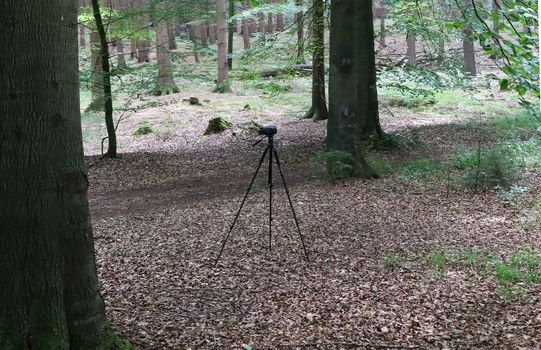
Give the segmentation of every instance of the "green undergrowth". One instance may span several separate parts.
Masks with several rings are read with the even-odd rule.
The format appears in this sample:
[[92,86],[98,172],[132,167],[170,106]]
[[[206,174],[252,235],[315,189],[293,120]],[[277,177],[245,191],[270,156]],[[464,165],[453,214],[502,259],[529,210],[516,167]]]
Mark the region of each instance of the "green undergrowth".
[[477,249],[467,249],[459,248],[448,251],[440,247],[434,247],[420,256],[409,256],[404,253],[386,252],[381,261],[384,268],[390,269],[407,268],[428,268],[435,277],[444,279],[447,271],[452,270],[468,269],[485,278],[489,278],[495,281],[499,287],[498,294],[503,297],[516,296],[517,292],[524,293],[529,285],[541,283],[541,252],[531,247],[522,247],[503,257],[498,254]]

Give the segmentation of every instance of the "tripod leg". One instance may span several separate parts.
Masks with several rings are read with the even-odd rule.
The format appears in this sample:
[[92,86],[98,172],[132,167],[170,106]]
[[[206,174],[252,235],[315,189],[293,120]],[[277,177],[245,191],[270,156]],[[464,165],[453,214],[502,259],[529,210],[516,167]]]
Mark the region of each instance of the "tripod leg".
[[[271,150],[269,153],[269,164],[268,175],[269,197],[269,252],[273,251],[272,250],[271,246],[272,238],[272,202],[273,180],[272,172],[273,162],[273,153]],[[273,146],[271,146],[271,149],[273,149]]]
[[214,264],[214,268],[219,261],[227,242],[239,216],[244,204],[247,197],[252,187],[255,180],[264,160],[268,151],[269,153],[272,151],[269,151],[270,147],[267,147],[263,153],[261,157],[257,168],[248,187],[244,197],[238,210],[228,233],[225,238],[223,242],[217,258]]
[[273,146],[271,152],[274,154],[278,168],[285,190],[292,212],[294,221],[296,225],[298,233],[300,238],[307,262],[309,262],[309,259],[303,236],[302,236],[300,228],[292,202],[290,195],[285,178],[283,174],[280,162],[277,151]]

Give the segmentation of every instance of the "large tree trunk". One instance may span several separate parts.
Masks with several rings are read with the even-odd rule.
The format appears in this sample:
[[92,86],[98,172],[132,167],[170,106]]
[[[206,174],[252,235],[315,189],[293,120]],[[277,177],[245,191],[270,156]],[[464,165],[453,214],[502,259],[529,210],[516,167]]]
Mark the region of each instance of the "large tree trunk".
[[[465,75],[472,76],[476,76],[476,66],[475,57],[474,42],[471,36],[472,36],[473,32],[471,27],[467,22],[464,27],[463,50],[463,55],[464,71]],[[471,7],[471,0],[464,0],[466,8]]]
[[104,304],[99,292],[87,196],[88,181],[83,156],[79,104],[77,28],[77,7],[75,1],[51,0],[46,2],[35,0],[5,0],[0,5],[0,23],[5,24],[0,34],[0,48],[4,58],[0,72],[0,99],[2,103],[0,149],[0,197],[4,203],[0,207],[0,348],[21,350],[40,349],[114,349],[117,345],[105,316]]
[[[342,176],[371,177],[376,175],[364,158],[364,139],[371,133],[380,132],[377,110],[377,100],[375,63],[373,33],[372,6],[370,1],[331,1],[331,8],[329,102],[329,118],[327,126],[327,149],[331,151],[340,151],[347,156],[329,159],[327,164],[329,173],[334,173],[336,169],[344,164],[350,165],[351,169],[341,168]],[[351,33],[357,33],[352,38]]]
[[313,43],[311,48],[313,52],[312,89],[312,104],[310,110],[306,113],[305,118],[313,118],[314,121],[323,120],[328,118],[328,113],[325,95],[325,78],[324,55],[324,6],[324,0],[313,0],[313,13],[312,17]]
[[[179,92],[178,88],[175,83],[172,72],[170,57],[168,24],[163,20],[156,23],[156,53],[158,68],[158,75],[157,84],[155,90],[155,95],[164,95]],[[160,8],[162,13],[165,13],[166,9],[164,3],[160,3]]]
[[228,79],[227,50],[227,25],[226,0],[216,0],[217,14],[217,48],[218,54],[217,56],[218,72],[217,86],[215,90],[217,92],[226,92],[230,91]]
[[[304,15],[302,9],[295,14],[295,20],[297,24],[297,64],[305,63],[304,56]],[[304,0],[296,0],[296,5],[300,7],[304,5]]]

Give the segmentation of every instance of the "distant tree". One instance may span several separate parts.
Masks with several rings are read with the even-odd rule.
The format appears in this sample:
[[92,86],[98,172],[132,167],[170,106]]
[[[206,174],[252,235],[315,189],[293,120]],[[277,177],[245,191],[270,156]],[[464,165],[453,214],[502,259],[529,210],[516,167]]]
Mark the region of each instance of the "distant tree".
[[312,22],[311,27],[313,32],[312,37],[312,43],[310,48],[312,51],[312,102],[311,107],[304,117],[307,118],[311,118],[315,121],[328,119],[328,113],[325,94],[325,74],[324,35],[325,23],[324,18],[325,8],[325,4],[324,0],[313,0],[312,7]]
[[305,63],[304,56],[304,14],[302,8],[304,4],[304,0],[296,0],[296,5],[301,8],[300,10],[295,13],[295,20],[297,23],[297,60],[296,58],[297,63]]
[[234,4],[235,4],[234,0],[229,0],[228,3],[228,13],[229,19],[227,22],[228,33],[227,40],[227,61],[228,69],[232,69],[232,65],[233,61],[232,57],[233,55],[234,33],[235,23],[231,19],[235,14],[235,8]]
[[408,31],[406,35],[407,47],[407,54],[406,54],[408,61],[408,63],[413,64],[415,64],[417,59],[416,56],[416,36],[414,31],[410,30],[411,31]]
[[179,92],[178,88],[175,83],[173,76],[170,57],[168,25],[167,20],[169,9],[164,1],[159,4],[159,17],[162,18],[156,22],[156,52],[158,71],[158,77],[155,92],[158,95],[164,95]]
[[[466,21],[464,26],[463,35],[463,56],[464,74],[471,76],[476,76],[476,65],[474,43],[473,36],[473,31],[469,21]],[[471,10],[471,0],[464,0],[465,8],[464,13],[468,18]]]
[[375,133],[381,134],[381,129],[379,125],[376,82],[372,4],[368,1],[331,1],[329,101],[329,119],[327,125],[327,150],[340,156],[327,159],[327,172],[334,173],[339,166],[344,172],[343,176],[372,177],[377,175],[365,160],[364,153],[365,139]]
[[0,72],[0,123],[1,127],[0,148],[0,282],[0,349],[28,350],[33,349],[95,349],[106,350],[129,348],[127,343],[122,344],[113,333],[106,318],[103,299],[100,295],[95,263],[93,239],[87,197],[88,180],[83,155],[79,103],[77,16],[77,2],[60,0],[5,0],[0,3],[0,49],[4,55]]
[[217,86],[215,90],[217,92],[226,92],[230,91],[230,88],[228,80],[227,48],[227,23],[226,0],[216,0],[217,12],[217,47],[218,54],[217,56],[218,72]]

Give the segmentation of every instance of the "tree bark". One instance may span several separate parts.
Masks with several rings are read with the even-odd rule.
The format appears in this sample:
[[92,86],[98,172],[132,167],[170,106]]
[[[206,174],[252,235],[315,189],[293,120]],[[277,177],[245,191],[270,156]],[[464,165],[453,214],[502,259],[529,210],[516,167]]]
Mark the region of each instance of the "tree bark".
[[415,64],[416,62],[416,38],[414,33],[410,31],[408,31],[406,35],[407,45],[407,59],[409,64]]
[[[349,156],[338,159],[329,159],[327,163],[327,169],[331,173],[338,167],[344,164],[350,165],[350,169],[343,169],[346,173],[342,176],[371,177],[376,175],[364,158],[364,141],[368,135],[376,132],[380,134],[379,120],[377,112],[377,97],[373,30],[372,5],[370,1],[331,1],[331,8],[329,101],[329,118],[327,126],[327,149],[331,151],[340,151]],[[351,33],[357,33],[352,38]]]
[[280,32],[284,30],[284,16],[282,12],[278,12],[276,15],[276,31],[280,31]]
[[[297,57],[296,61],[298,65],[305,62],[304,57],[304,14],[302,9],[295,14],[295,20],[297,24]],[[296,0],[296,5],[300,7],[304,6],[304,0]]]
[[[165,95],[179,92],[178,88],[175,83],[172,72],[169,47],[169,39],[168,24],[163,20],[156,23],[156,53],[158,69],[158,75],[157,84],[155,90],[155,95]],[[160,3],[159,7],[162,13],[166,12],[165,3]]]
[[199,38],[200,38],[202,48],[208,48],[208,23],[205,21],[203,21],[198,27]]
[[306,113],[305,118],[311,118],[315,121],[328,119],[328,112],[326,103],[325,84],[324,48],[324,13],[325,7],[324,0],[313,0],[312,25],[313,34],[312,39],[312,44],[311,48],[313,55],[312,86],[312,104],[310,110]]
[[103,300],[100,296],[95,264],[93,238],[89,215],[87,195],[88,181],[83,156],[79,104],[77,10],[76,2],[59,0],[42,1],[34,0],[7,0],[0,3],[0,23],[4,24],[0,36],[0,48],[4,58],[0,72],[0,99],[3,103],[0,118],[0,233],[0,348],[21,350],[40,349],[114,349],[118,344],[106,319]]
[[[272,33],[274,30],[273,16],[272,12],[269,12],[267,16],[267,25],[266,32],[268,33]],[[269,4],[275,3],[274,2],[273,0],[269,0]]]
[[217,12],[217,48],[218,54],[217,56],[218,72],[217,86],[215,90],[217,92],[229,92],[230,90],[228,79],[227,50],[227,25],[226,0],[216,0]]
[[499,5],[498,0],[492,0],[493,2],[492,6],[492,10],[494,13],[493,18],[492,29],[495,33],[499,33],[499,14],[500,10],[499,9]]
[[143,0],[132,0],[132,8],[136,14],[133,20],[134,24],[134,31],[137,31],[138,38],[136,39],[135,43],[137,50],[137,63],[149,62],[150,42],[149,22],[147,14],[149,12],[145,11],[146,4],[143,4]]

